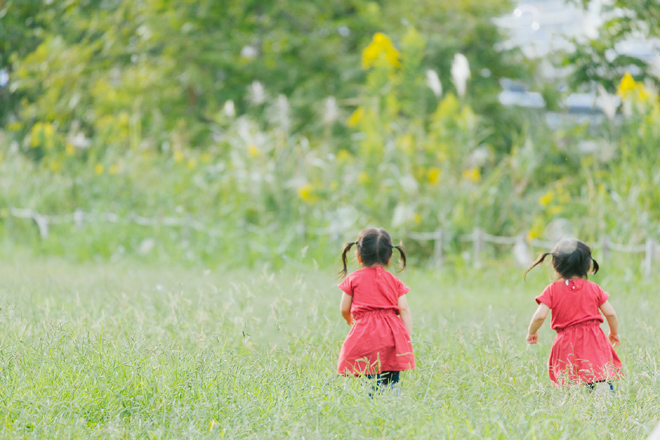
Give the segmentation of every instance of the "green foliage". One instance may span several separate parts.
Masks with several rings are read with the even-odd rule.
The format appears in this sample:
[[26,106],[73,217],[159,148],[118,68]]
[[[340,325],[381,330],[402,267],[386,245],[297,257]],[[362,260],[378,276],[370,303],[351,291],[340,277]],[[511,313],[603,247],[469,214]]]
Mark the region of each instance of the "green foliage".
[[[54,2],[47,4],[5,2],[2,11],[14,14],[8,24],[19,26],[26,14],[34,14],[24,31],[26,46],[11,42],[10,109],[2,135],[0,162],[3,202],[0,208],[0,230],[9,247],[26,242],[37,252],[72,255],[79,259],[112,258],[141,250],[146,239],[159,261],[184,260],[235,265],[272,261],[278,266],[308,247],[309,257],[321,260],[366,225],[384,225],[422,260],[431,252],[432,244],[408,241],[409,233],[444,229],[447,251],[462,251],[460,236],[478,226],[498,235],[527,234],[528,238],[544,237],[545,226],[554,220],[568,219],[576,236],[595,241],[605,235],[624,243],[657,238],[660,202],[653,171],[658,165],[650,145],[657,145],[658,97],[630,78],[620,87],[625,109],[622,124],[606,122],[597,127],[577,123],[547,130],[543,114],[502,108],[494,101],[499,78],[528,72],[513,54],[492,50],[501,37],[488,18],[506,4],[492,1],[483,11],[472,1],[442,2],[436,5],[337,1],[326,7],[317,2],[295,3],[148,1],[129,4],[118,0],[113,2]],[[200,227],[167,228],[91,221],[76,229],[72,224],[54,224],[49,238],[39,242],[35,226],[9,215],[9,206],[32,208],[52,216],[80,209],[93,214],[114,213],[125,222],[133,216],[190,218]],[[459,97],[450,79],[450,64],[457,51],[466,54],[472,71],[465,96]],[[437,71],[445,93],[433,92],[426,83],[429,68]],[[584,141],[595,148],[582,152]]]
[[[660,73],[652,66],[638,58],[620,53],[618,45],[632,39],[646,39],[650,40],[660,37],[660,4],[653,0],[617,0],[603,5],[603,16],[608,17],[599,30],[598,38],[585,42],[576,42],[576,51],[565,55],[564,64],[572,67],[571,81],[575,87],[597,84],[601,84],[610,91],[614,91],[621,77],[631,66],[635,66],[640,73],[636,75],[637,79],[647,80],[660,84]],[[586,8],[590,5],[591,0],[581,0],[582,5]]]

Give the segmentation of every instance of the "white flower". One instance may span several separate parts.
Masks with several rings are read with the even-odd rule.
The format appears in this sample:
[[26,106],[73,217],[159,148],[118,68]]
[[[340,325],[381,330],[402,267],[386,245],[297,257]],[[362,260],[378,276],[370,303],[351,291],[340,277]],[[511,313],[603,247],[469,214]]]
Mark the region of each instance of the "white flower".
[[463,97],[465,94],[467,82],[471,75],[470,70],[469,63],[466,57],[463,54],[455,53],[451,68],[451,75],[459,96]]
[[432,90],[436,97],[440,97],[442,94],[442,87],[441,82],[436,71],[429,69],[426,72],[427,83],[428,87]]
[[280,93],[274,103],[270,107],[268,116],[271,122],[279,126],[282,131],[287,132],[289,131],[291,123],[290,112],[290,108],[287,97]]
[[240,55],[243,58],[250,59],[250,60],[255,58],[258,54],[258,50],[254,47],[249,45],[245,45],[241,50]]
[[222,113],[226,116],[230,118],[234,118],[236,114],[234,102],[231,100],[227,100],[229,101],[226,101],[222,109]]
[[253,81],[248,88],[248,99],[252,104],[257,105],[263,104],[266,100],[266,92],[264,87],[262,83],[258,81]]
[[339,119],[339,109],[335,96],[327,97],[324,102],[322,119],[325,124],[331,124]]
[[620,99],[618,96],[609,94],[601,84],[598,84],[598,96],[596,100],[596,104],[603,112],[609,120],[613,120],[615,117],[617,109],[620,104]]

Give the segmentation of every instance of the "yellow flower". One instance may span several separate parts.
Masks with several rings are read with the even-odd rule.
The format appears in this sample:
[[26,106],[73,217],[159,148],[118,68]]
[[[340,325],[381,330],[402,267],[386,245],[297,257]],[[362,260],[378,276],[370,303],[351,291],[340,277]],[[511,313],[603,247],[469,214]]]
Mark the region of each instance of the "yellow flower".
[[398,67],[401,65],[400,58],[400,53],[397,51],[389,37],[382,33],[375,33],[371,42],[363,51],[362,56],[362,68],[367,69],[372,68],[382,54],[389,65],[394,67]]
[[308,183],[298,188],[298,195],[302,201],[308,204],[314,204],[317,199],[314,193],[314,188],[312,184]]
[[109,167],[109,173],[112,175],[117,174],[119,170],[119,168],[117,164],[114,164]]
[[22,129],[22,123],[18,121],[16,121],[7,125],[7,130],[12,131],[18,131]]
[[55,130],[52,124],[47,122],[43,126],[43,134],[45,139],[46,147],[50,149],[53,145],[53,139],[55,131]]
[[402,151],[406,153],[410,153],[414,151],[414,144],[415,144],[413,135],[409,133],[406,133],[397,139],[397,143]]
[[544,223],[542,218],[538,216],[537,216],[532,227],[529,231],[527,235],[528,240],[531,240],[539,237],[543,234],[544,230]]
[[359,124],[362,120],[364,116],[364,108],[360,106],[356,108],[354,112],[352,113],[347,122],[348,126],[350,127],[354,127]]
[[197,162],[195,158],[191,158],[190,160],[189,158],[187,165],[190,170],[195,169],[197,165]]
[[627,70],[622,78],[617,90],[617,94],[622,98],[624,98],[630,95],[630,93],[636,89],[637,85],[634,79],[630,73]]
[[40,146],[42,142],[43,127],[43,123],[39,122],[38,122],[33,125],[33,126],[31,130],[30,139],[31,147],[36,148]]
[[368,184],[371,180],[370,176],[365,172],[364,171],[359,174],[358,179],[359,183],[364,185]]
[[104,166],[102,164],[98,163],[95,167],[95,172],[97,175],[101,175],[104,171]]
[[251,157],[257,157],[261,155],[261,153],[259,149],[254,145],[250,145],[248,148],[248,152]]
[[72,144],[68,143],[65,146],[65,154],[69,156],[71,156],[75,154],[75,148]]
[[539,204],[542,206],[546,206],[550,203],[551,203],[554,198],[555,194],[552,190],[548,190],[545,194],[538,199]]
[[477,183],[481,180],[481,176],[480,169],[476,167],[463,171],[462,176],[464,179],[472,181],[473,183]]
[[59,161],[55,161],[50,164],[50,170],[53,172],[58,172],[61,168],[61,164]]
[[200,158],[203,163],[208,164],[212,162],[213,161],[213,157],[210,153],[206,152],[200,155]]
[[636,88],[636,89],[638,96],[641,101],[646,102],[649,100],[649,94],[646,88],[643,83],[639,83]]
[[338,152],[336,157],[338,161],[343,162],[350,160],[350,159],[352,156],[347,150],[343,149]]
[[179,162],[183,160],[183,154],[180,150],[176,150],[173,155],[175,162]]
[[422,219],[420,215],[417,213],[416,212],[413,219],[415,223],[420,223]]
[[428,182],[431,184],[436,184],[439,180],[441,174],[441,170],[439,168],[435,167],[431,167],[428,171],[427,176],[428,174]]
[[548,215],[552,216],[558,214],[562,212],[564,208],[562,207],[564,206],[554,206],[548,210]]

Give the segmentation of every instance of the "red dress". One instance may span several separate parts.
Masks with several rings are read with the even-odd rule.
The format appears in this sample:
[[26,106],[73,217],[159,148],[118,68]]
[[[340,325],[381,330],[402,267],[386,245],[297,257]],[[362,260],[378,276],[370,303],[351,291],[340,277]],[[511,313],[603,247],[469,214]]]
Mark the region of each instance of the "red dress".
[[609,294],[603,291],[597,284],[587,280],[579,279],[561,280],[548,285],[540,296],[536,297],[536,302],[546,304],[552,311],[551,326],[557,333],[553,343],[548,363],[550,380],[558,383],[571,382],[593,383],[597,381],[614,379],[623,376],[621,361],[600,326],[604,321],[598,308],[607,301]]
[[409,334],[402,320],[399,316],[398,299],[410,290],[399,279],[380,266],[364,268],[350,274],[338,287],[352,298],[351,312],[355,321],[341,348],[338,364],[338,374],[346,375],[377,374],[383,371],[401,371],[415,368],[413,349]]

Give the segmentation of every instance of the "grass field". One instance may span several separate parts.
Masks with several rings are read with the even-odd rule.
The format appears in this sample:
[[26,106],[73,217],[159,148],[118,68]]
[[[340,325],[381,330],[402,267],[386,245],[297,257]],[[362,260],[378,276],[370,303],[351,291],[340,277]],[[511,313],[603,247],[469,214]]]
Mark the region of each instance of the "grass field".
[[601,275],[594,279],[612,294],[611,301],[619,314],[623,344],[618,350],[628,377],[615,383],[616,393],[602,399],[581,388],[555,389],[547,378],[546,363],[553,335],[546,322],[537,347],[525,345],[526,327],[535,307],[534,298],[551,277],[547,271],[537,270],[523,283],[521,270],[505,266],[489,267],[480,272],[406,271],[400,276],[412,289],[408,297],[413,315],[417,370],[404,373],[401,396],[383,395],[370,400],[363,381],[334,374],[338,351],[348,329],[338,313],[339,292],[333,275],[337,267],[295,268],[274,272],[267,268],[223,273],[198,269],[155,268],[126,263],[75,265],[56,260],[20,259],[0,266],[0,438],[341,438],[644,439],[660,417],[659,339],[656,282],[643,280],[633,274]]

